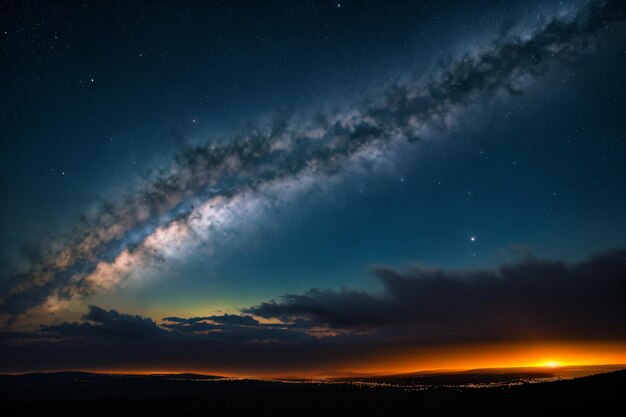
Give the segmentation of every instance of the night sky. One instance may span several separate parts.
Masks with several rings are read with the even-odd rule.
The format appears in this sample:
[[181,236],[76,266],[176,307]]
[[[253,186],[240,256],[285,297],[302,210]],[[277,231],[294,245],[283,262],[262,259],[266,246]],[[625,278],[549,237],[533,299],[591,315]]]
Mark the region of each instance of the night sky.
[[626,362],[626,16],[622,1],[431,1],[204,2],[12,1],[0,3],[0,194],[0,372],[66,369],[133,371],[196,371],[243,375],[351,370],[388,371],[551,362],[578,364]]

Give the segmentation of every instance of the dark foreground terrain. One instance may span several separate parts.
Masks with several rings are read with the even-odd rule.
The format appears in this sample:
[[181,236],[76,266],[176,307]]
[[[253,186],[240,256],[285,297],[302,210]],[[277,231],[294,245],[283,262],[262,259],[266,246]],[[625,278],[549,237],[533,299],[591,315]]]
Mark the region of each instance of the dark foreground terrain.
[[440,416],[565,415],[570,412],[579,415],[608,415],[610,410],[622,410],[626,382],[626,370],[567,380],[559,380],[548,374],[476,374],[398,377],[356,378],[329,381],[247,380],[191,375],[120,376],[71,372],[48,374],[31,374],[15,376],[0,376],[0,402],[3,415],[55,415],[108,416],[131,415],[144,416],[164,415],[175,416],[196,415],[219,416],[223,415],[244,416],[316,416],[335,415],[386,416],[403,415]]

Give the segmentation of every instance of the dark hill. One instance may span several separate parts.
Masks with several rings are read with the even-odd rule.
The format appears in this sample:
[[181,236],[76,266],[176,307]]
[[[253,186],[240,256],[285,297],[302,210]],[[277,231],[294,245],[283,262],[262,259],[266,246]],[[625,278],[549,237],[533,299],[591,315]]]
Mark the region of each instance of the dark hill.
[[626,371],[616,371],[577,379],[490,388],[470,388],[459,386],[433,386],[424,390],[410,390],[394,387],[373,387],[356,382],[334,383],[299,383],[275,381],[204,379],[187,376],[166,375],[146,376],[125,376],[72,373],[7,376],[0,377],[0,402],[5,415],[70,415],[93,416],[146,415],[193,416],[197,415],[270,416],[321,416],[344,415],[371,416],[407,415],[432,416],[490,416],[565,415],[571,413],[578,415],[600,415],[621,409],[623,393],[626,387]]

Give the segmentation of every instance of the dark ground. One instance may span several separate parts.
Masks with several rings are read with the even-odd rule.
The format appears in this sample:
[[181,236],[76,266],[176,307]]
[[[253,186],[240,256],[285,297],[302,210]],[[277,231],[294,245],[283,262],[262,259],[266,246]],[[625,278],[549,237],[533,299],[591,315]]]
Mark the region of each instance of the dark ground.
[[[150,416],[155,415],[184,416],[188,415],[279,416],[316,416],[339,415],[378,416],[410,415],[431,416],[465,416],[592,415],[618,414],[623,404],[626,382],[626,370],[569,380],[493,388],[442,387],[441,384],[471,382],[471,375],[464,381],[448,380],[440,376],[433,388],[420,391],[414,391],[393,387],[364,387],[354,383],[336,384],[294,383],[248,380],[223,380],[197,381],[195,376],[111,376],[81,373],[33,374],[17,376],[0,376],[0,402],[3,415],[117,416],[122,415]],[[502,381],[502,375],[481,376],[481,381]],[[413,380],[416,384],[425,382],[418,377]]]

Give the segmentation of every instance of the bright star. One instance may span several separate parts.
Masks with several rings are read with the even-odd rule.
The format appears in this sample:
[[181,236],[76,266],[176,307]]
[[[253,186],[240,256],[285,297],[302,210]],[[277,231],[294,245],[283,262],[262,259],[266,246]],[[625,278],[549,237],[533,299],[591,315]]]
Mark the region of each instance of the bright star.
[[474,236],[470,236],[470,240],[471,242],[475,242],[476,241],[476,237]]

